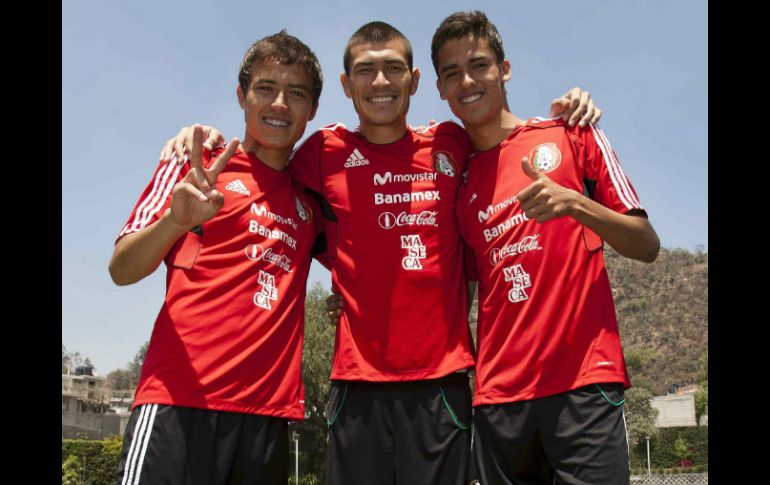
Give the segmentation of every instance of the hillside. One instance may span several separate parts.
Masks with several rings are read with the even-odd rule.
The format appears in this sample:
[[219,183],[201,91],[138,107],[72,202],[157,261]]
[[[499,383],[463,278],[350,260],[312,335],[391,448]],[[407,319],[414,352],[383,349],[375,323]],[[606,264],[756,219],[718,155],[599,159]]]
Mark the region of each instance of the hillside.
[[[623,258],[606,245],[605,257],[613,290],[623,346],[632,384],[649,388],[655,395],[665,395],[669,386],[675,383],[683,385],[697,383],[699,358],[708,345],[708,253],[693,253],[680,249],[662,249],[656,261],[652,265]],[[473,331],[475,335],[476,300],[471,313]]]

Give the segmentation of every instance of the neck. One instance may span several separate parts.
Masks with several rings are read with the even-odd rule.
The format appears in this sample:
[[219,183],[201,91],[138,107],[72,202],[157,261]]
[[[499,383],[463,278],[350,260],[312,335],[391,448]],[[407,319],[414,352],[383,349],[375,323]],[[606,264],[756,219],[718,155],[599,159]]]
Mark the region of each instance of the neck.
[[378,144],[387,144],[395,142],[403,138],[407,131],[406,119],[405,117],[397,122],[387,125],[375,125],[361,121],[359,128],[361,133],[365,139],[371,143]]
[[288,164],[288,159],[292,149],[273,149],[261,146],[251,137],[247,133],[244,137],[244,141],[240,145],[241,150],[245,153],[252,153],[264,164],[278,171],[284,171]]
[[514,115],[507,108],[501,109],[500,113],[491,120],[483,124],[470,126],[464,123],[467,132],[475,148],[480,151],[487,150],[497,145],[507,138],[516,127],[520,125],[524,125],[526,121]]

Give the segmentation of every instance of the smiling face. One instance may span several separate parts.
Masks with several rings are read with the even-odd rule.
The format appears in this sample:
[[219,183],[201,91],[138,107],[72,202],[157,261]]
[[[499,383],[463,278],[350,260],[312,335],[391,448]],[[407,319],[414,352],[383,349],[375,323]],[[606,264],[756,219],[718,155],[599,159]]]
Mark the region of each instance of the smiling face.
[[410,70],[406,56],[406,49],[404,43],[396,38],[382,43],[364,43],[350,46],[350,74],[341,73],[341,82],[347,97],[351,99],[359,116],[362,132],[369,138],[367,131],[405,130],[410,97],[416,92],[419,79],[419,69]]
[[314,117],[316,109],[313,102],[312,78],[305,68],[299,65],[285,65],[273,60],[264,60],[252,70],[247,92],[244,93],[240,85],[237,89],[239,103],[245,114],[246,130],[243,145],[245,151],[255,151],[257,156],[265,162],[277,161],[285,163],[294,145],[303,135],[307,122]]
[[452,111],[463,123],[468,128],[476,128],[498,123],[502,112],[507,106],[503,84],[509,80],[511,76],[509,60],[505,60],[498,64],[493,50],[485,38],[477,38],[471,34],[461,38],[447,40],[438,52],[437,65],[439,76],[437,86],[442,99],[448,102]]

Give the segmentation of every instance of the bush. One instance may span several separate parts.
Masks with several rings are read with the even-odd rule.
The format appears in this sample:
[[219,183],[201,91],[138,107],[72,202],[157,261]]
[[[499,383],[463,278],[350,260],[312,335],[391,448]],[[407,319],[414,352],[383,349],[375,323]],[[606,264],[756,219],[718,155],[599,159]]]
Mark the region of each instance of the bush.
[[[669,468],[682,459],[677,455],[676,444],[678,439],[680,446],[683,442],[687,447],[687,459],[693,466],[708,465],[708,427],[682,427],[660,428],[658,437],[650,440],[650,454],[652,468]],[[646,443],[641,443],[638,447],[632,448],[632,464],[646,470]]]
[[120,457],[122,446],[122,437],[113,437],[102,441],[88,440],[76,440],[62,439],[62,485],[114,485],[117,467]]

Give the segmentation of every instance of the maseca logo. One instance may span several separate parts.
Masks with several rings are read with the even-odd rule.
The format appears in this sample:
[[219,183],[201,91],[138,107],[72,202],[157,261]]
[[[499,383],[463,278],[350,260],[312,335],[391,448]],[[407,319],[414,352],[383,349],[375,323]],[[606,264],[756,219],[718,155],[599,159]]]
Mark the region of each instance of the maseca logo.
[[264,249],[258,244],[250,244],[245,249],[245,251],[247,258],[253,261],[261,261],[263,260],[272,263],[288,273],[292,272],[291,266],[292,260],[285,255],[278,254],[271,248]]
[[401,235],[401,248],[407,250],[407,255],[402,260],[402,267],[407,270],[422,270],[423,268],[420,261],[426,258],[426,248],[422,243],[419,235]]
[[276,301],[278,297],[278,293],[274,276],[262,270],[260,270],[258,278],[258,283],[260,287],[259,291],[254,295],[253,300],[255,305],[267,310],[272,310],[271,302]]
[[525,272],[521,264],[517,264],[504,269],[504,277],[506,282],[512,283],[512,287],[508,294],[508,300],[513,303],[523,301],[528,299],[528,296],[524,290],[532,286],[529,274]]
[[380,186],[385,185],[388,183],[410,182],[425,181],[435,181],[438,174],[429,172],[408,174],[393,174],[389,171],[382,174],[373,174],[373,182],[375,186]]
[[417,226],[429,226],[438,227],[437,218],[438,211],[425,211],[415,214],[410,214],[403,210],[398,216],[390,212],[385,212],[381,213],[378,219],[379,226],[385,229],[391,229],[395,227],[408,226],[416,225]]

